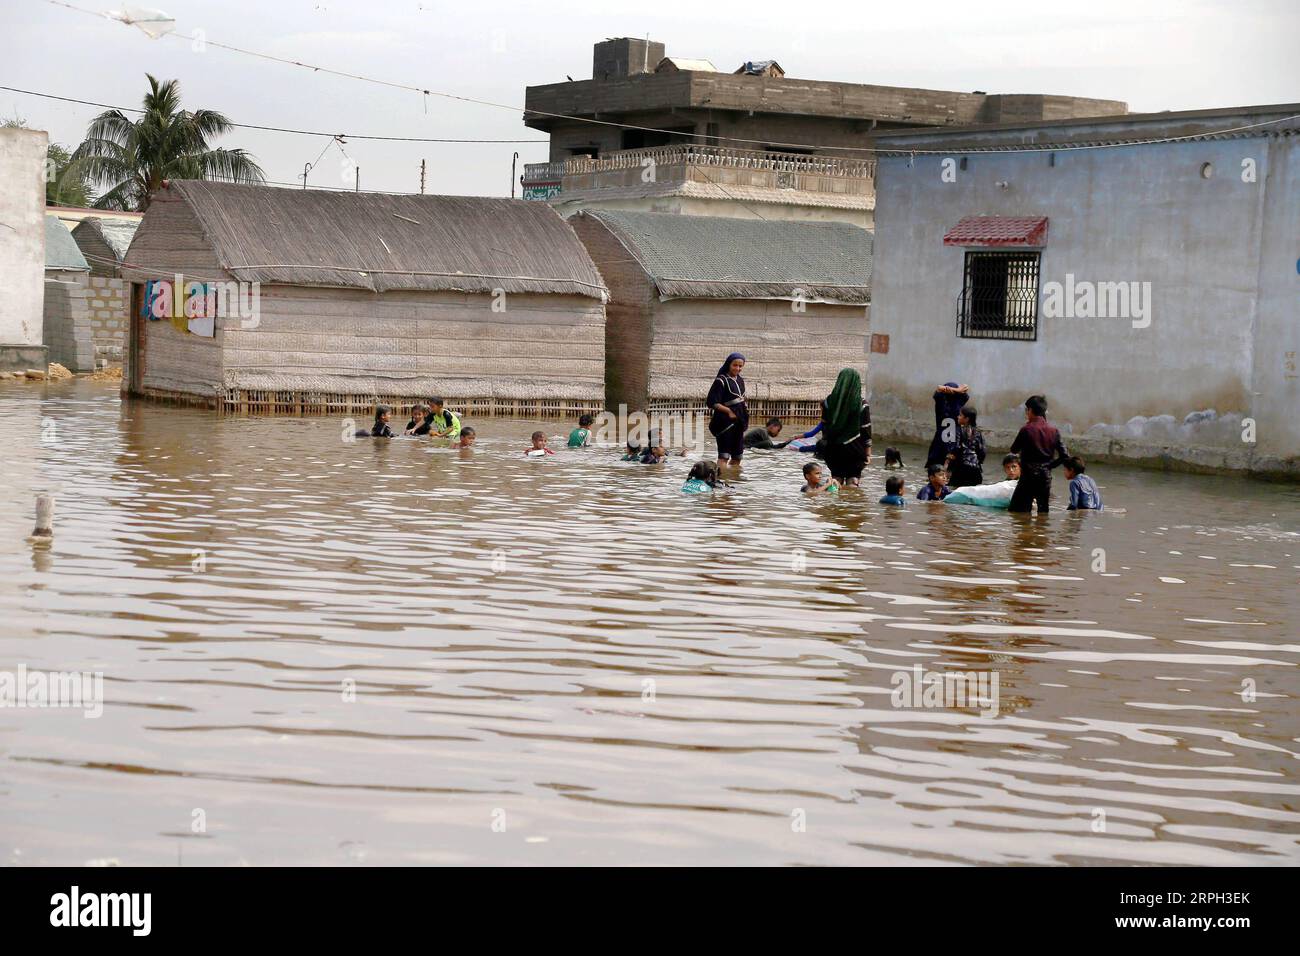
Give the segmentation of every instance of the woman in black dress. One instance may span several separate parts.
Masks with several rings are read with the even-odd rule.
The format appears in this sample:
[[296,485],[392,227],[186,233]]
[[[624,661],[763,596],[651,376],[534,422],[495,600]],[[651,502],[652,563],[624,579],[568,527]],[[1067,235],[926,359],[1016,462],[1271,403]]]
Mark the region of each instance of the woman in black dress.
[[739,464],[744,452],[744,435],[749,423],[745,392],[745,382],[740,373],[745,364],[745,357],[739,353],[732,353],[726,358],[709,390],[706,403],[712,413],[708,429],[715,438],[718,449],[717,465],[723,466],[729,463]]
[[833,478],[843,486],[859,485],[863,469],[870,461],[872,438],[870,406],[862,400],[861,374],[855,369],[846,368],[841,370],[831,393],[823,403],[823,440],[819,447]]

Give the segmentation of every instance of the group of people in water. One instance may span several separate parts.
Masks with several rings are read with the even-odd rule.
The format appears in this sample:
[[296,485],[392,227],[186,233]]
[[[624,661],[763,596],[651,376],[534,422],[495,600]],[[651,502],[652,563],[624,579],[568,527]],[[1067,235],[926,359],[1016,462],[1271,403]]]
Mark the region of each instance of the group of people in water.
[[[1002,461],[1004,480],[986,484],[982,473],[987,451],[976,408],[969,403],[969,386],[947,381],[933,395],[936,431],[927,453],[926,482],[916,491],[915,500],[980,505],[1022,512],[1050,510],[1052,470],[1061,465],[1069,485],[1069,510],[1102,510],[1101,496],[1082,459],[1068,453],[1058,429],[1048,422],[1046,398],[1032,394],[1024,403],[1026,421]],[[750,427],[744,376],[745,356],[734,352],[724,360],[708,392],[709,430],[717,445],[716,459],[694,462],[681,490],[689,494],[711,492],[726,485],[725,475],[738,469],[747,450],[788,449],[813,455],[802,467],[802,495],[818,496],[861,485],[863,472],[872,460],[872,427],[870,405],[864,400],[860,372],[851,368],[842,368],[821,407],[821,420],[811,429],[782,442],[783,422],[773,417],[764,424]],[[447,439],[453,447],[470,448],[478,436],[437,396],[415,406],[402,434]],[[623,460],[650,464],[664,463],[671,455],[657,430],[651,430],[645,443],[629,440]],[[568,448],[585,448],[594,442],[594,416],[584,413],[567,438]],[[902,475],[887,476],[881,505],[904,506],[909,493]],[[398,437],[391,423],[392,408],[379,405],[372,428],[356,435],[383,438]],[[544,431],[535,431],[523,453],[531,458],[555,454]],[[902,454],[895,448],[885,449],[885,470],[903,469]]]
[[[1047,400],[1041,395],[1030,396],[1024,403],[1026,420],[1003,461],[1005,480],[985,485],[983,471],[987,450],[975,407],[969,404],[969,386],[946,381],[933,394],[936,429],[926,460],[927,481],[916,493],[916,500],[975,504],[1021,512],[1050,510],[1051,471],[1061,465],[1070,484],[1068,510],[1102,510],[1101,496],[1082,459],[1069,454],[1056,427],[1047,421]],[[738,467],[747,449],[792,447],[813,453],[818,460],[803,465],[803,495],[836,494],[840,488],[860,486],[864,469],[872,461],[872,431],[870,405],[863,399],[861,378],[857,369],[843,368],[821,407],[821,420],[816,427],[786,442],[777,441],[783,426],[777,418],[750,429],[743,372],[745,357],[737,352],[726,357],[712,384],[706,400],[711,414],[709,429],[717,444],[717,461],[696,463],[683,490],[691,493],[716,484],[723,469]],[[905,480],[896,474],[887,478],[881,504],[898,506],[905,503]],[[885,452],[885,469],[902,468],[902,457],[896,448]]]

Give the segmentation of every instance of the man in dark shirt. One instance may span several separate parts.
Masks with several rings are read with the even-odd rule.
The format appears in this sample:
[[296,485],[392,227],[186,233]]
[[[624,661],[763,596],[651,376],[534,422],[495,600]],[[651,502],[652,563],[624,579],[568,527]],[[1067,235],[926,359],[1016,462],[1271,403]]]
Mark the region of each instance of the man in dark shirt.
[[777,418],[770,418],[764,426],[755,426],[744,433],[745,448],[770,449],[784,448],[789,442],[775,442],[783,427],[781,420]]
[[1021,476],[1013,492],[1008,511],[1030,512],[1035,501],[1040,514],[1048,513],[1051,484],[1051,469],[1063,463],[1068,456],[1058,430],[1046,420],[1047,404],[1043,395],[1032,395],[1025,402],[1027,424],[1019,430],[1010,450],[1020,456]]

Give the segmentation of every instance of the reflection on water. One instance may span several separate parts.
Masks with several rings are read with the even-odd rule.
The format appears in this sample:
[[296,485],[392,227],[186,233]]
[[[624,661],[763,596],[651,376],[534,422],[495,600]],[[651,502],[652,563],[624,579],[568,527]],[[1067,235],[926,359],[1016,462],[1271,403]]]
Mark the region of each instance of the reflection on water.
[[[411,441],[341,443],[338,419],[220,419],[201,411],[119,403],[113,387],[84,381],[0,391],[5,496],[0,511],[0,669],[103,671],[106,709],[98,721],[67,710],[0,709],[0,861],[7,863],[533,863],[1086,863],[1275,864],[1300,862],[1300,657],[1295,590],[1300,557],[1295,486],[1097,466],[1109,512],[1030,519],[946,505],[877,506],[883,475],[873,466],[863,494],[804,501],[796,453],[755,453],[733,491],[707,499],[677,494],[687,465],[623,465],[614,449],[565,450],[540,462],[520,455],[535,422],[483,421],[472,453]],[[997,672],[1000,716],[982,719],[975,708],[899,709],[891,705],[892,676],[919,663],[927,673]],[[28,545],[35,493],[57,492],[56,539],[47,551]]]

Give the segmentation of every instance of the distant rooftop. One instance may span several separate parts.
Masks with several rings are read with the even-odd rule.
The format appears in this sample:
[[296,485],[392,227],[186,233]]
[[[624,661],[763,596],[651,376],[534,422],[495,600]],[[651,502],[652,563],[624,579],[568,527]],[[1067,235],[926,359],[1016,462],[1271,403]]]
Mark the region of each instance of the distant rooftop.
[[45,269],[81,271],[89,271],[89,266],[84,256],[69,231],[56,215],[47,214],[45,218]]
[[1075,145],[1120,145],[1130,141],[1223,139],[1300,132],[1300,103],[1193,110],[1040,120],[1002,124],[879,131],[875,136],[881,153],[905,154],[911,149],[933,148],[956,149],[963,145],[973,148],[1050,147],[1054,142]]

